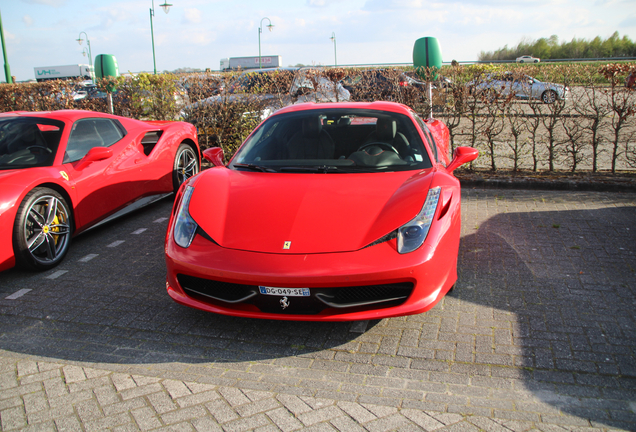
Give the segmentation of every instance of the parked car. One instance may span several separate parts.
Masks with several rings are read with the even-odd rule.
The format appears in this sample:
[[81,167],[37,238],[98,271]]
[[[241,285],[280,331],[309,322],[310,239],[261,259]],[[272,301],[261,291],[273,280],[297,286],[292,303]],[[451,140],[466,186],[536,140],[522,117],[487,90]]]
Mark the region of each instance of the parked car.
[[9,112],[0,114],[0,223],[6,229],[0,230],[0,272],[17,264],[26,269],[47,270],[60,263],[68,250],[72,237],[114,217],[176,191],[185,180],[199,171],[200,155],[195,127],[187,123],[177,122],[140,121],[91,111],[64,110],[48,112]]
[[423,120],[406,105],[391,102],[296,104],[277,111],[256,128],[225,167],[222,148],[208,148],[202,155],[215,166],[187,180],[178,191],[166,236],[167,292],[176,303],[210,312],[234,316],[286,320],[335,321],[374,319],[421,313],[433,307],[455,284],[460,231],[461,190],[453,170],[477,157],[478,151],[469,147],[456,147],[452,161],[449,157],[449,130],[439,119]]
[[355,101],[362,101],[385,100],[390,101],[394,99],[395,92],[401,87],[407,87],[411,86],[424,88],[426,83],[405,74],[405,73],[382,69],[373,69],[369,70],[362,70],[357,73],[349,75],[341,80],[342,85],[351,95],[351,99]]
[[540,58],[536,58],[529,55],[526,55],[516,58],[516,62],[519,63],[536,63],[540,62]]
[[256,104],[259,111],[246,113],[246,115],[255,116],[265,119],[276,110],[295,103],[301,103],[310,101],[319,102],[350,101],[350,93],[339,83],[335,84],[320,74],[319,69],[290,67],[291,68],[266,68],[242,73],[227,89],[219,94],[199,101],[189,105],[183,112],[183,117],[188,119],[188,111],[197,109],[201,107],[229,102]]
[[546,83],[527,75],[520,75],[510,72],[503,72],[505,73],[488,74],[477,80],[470,81],[468,84],[469,91],[473,94],[484,94],[489,97],[507,97],[510,95],[518,99],[531,99],[540,100],[545,103],[553,103],[558,100],[566,100],[569,96],[569,88],[560,84]]

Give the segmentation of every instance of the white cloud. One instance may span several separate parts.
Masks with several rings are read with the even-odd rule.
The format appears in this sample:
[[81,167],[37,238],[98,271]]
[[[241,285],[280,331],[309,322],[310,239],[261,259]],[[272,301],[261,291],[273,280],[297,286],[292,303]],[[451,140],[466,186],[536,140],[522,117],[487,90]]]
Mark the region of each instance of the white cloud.
[[55,7],[62,7],[66,5],[66,0],[21,0],[24,2],[28,4],[37,4],[50,6]]
[[184,17],[186,22],[193,23],[200,23],[202,20],[202,14],[200,10],[195,8],[187,8],[184,13]]
[[24,15],[22,19],[26,26],[31,26],[33,23],[33,19],[28,15]]

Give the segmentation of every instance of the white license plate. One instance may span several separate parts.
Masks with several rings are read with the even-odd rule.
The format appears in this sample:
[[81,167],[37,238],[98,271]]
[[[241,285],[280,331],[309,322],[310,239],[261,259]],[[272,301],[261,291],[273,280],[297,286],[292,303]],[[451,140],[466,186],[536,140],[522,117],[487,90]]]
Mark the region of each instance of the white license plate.
[[275,287],[259,286],[259,290],[261,294],[267,295],[282,296],[297,297],[310,296],[310,290],[307,288],[285,288]]

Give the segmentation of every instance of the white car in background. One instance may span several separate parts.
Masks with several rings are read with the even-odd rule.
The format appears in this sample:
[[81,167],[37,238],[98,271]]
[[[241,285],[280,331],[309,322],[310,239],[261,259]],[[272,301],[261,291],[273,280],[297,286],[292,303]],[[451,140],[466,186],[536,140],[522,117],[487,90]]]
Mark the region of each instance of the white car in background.
[[536,58],[529,55],[526,55],[516,58],[516,62],[519,63],[538,63],[540,62],[540,58]]

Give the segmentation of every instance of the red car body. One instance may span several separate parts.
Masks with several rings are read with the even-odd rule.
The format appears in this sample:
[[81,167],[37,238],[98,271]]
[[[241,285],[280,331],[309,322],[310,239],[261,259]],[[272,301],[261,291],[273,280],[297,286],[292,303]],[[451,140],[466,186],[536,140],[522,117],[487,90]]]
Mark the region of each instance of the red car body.
[[[423,121],[407,106],[388,102],[364,103],[303,104],[288,107],[272,115],[253,132],[227,166],[222,165],[221,149],[207,149],[203,156],[217,165],[186,181],[179,191],[166,237],[167,290],[172,299],[181,304],[206,311],[234,316],[285,320],[336,321],[376,319],[419,313],[429,310],[451,289],[457,278],[456,267],[460,234],[460,185],[452,173],[456,167],[477,157],[477,150],[459,147],[452,162],[449,158],[449,133],[444,123],[433,119]],[[334,142],[335,154],[329,159],[319,161],[312,172],[310,166],[284,166],[300,162],[296,159],[278,160],[259,156],[248,161],[264,142],[296,120],[293,116],[310,117],[319,113],[319,128],[326,130]],[[353,137],[380,127],[380,117],[397,118],[398,128],[409,129],[410,149],[396,155],[373,142],[360,151]],[[437,197],[425,241],[411,252],[403,253],[405,231],[400,231],[424,211],[431,189]],[[184,247],[181,232],[190,222],[191,242]],[[373,157],[386,157],[392,161],[363,169],[362,165],[377,162]],[[425,144],[422,150],[413,150],[418,139]],[[286,152],[291,150],[292,137],[285,145]],[[338,151],[344,145],[355,151]]]
[[[64,231],[68,235],[68,239],[60,237],[61,233],[52,223],[45,225],[46,232],[58,231],[51,244],[57,245],[88,229],[144,198],[173,192],[180,185],[175,172],[177,152],[186,152],[190,159],[190,174],[198,173],[200,156],[196,131],[192,125],[182,122],[140,121],[96,112],[64,110],[51,112],[10,112],[0,114],[0,225],[4,227],[0,232],[0,271],[13,267],[16,263],[17,242],[25,223],[34,225],[30,215],[19,221],[20,208],[34,194],[48,197],[41,200],[45,207],[48,199],[66,206],[68,217]],[[64,256],[39,256],[44,260],[31,262],[27,250],[24,265],[31,269],[44,270],[58,264]],[[40,132],[37,143],[25,148],[20,148],[25,139],[10,134],[36,124]],[[106,126],[114,136],[95,135],[100,144],[96,146],[93,138],[81,134],[80,129],[102,130]],[[72,147],[67,147],[71,133],[76,134]],[[44,152],[47,160],[37,160]],[[36,208],[21,211],[32,211],[35,216]],[[52,133],[57,135],[51,139],[48,135]],[[68,157],[73,150],[75,157]]]

